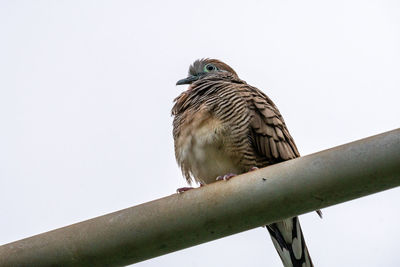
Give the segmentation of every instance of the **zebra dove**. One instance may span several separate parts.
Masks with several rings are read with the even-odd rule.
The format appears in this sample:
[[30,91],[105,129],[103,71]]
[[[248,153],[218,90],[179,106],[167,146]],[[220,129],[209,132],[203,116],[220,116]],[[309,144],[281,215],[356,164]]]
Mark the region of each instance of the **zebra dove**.
[[[172,113],[174,117],[173,124],[173,133],[176,158],[184,176],[189,184],[193,181],[203,184],[211,183],[216,181],[216,177],[230,174],[226,178],[230,178],[232,173],[239,174],[246,172],[255,167],[264,167],[300,156],[293,139],[289,133],[281,114],[271,99],[258,89],[241,80],[233,69],[225,63],[215,59],[202,59],[196,61],[189,67],[189,77],[178,81],[176,85],[189,84],[189,88],[175,99]],[[272,239],[274,245],[285,267],[309,267],[313,266],[300,226],[298,217],[294,217],[266,226]],[[183,192],[189,188],[183,188]]]

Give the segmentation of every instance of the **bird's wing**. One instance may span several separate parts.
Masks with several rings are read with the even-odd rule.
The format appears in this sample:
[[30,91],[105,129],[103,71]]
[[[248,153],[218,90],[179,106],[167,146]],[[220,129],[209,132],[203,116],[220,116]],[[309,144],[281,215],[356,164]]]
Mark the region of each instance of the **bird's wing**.
[[266,95],[256,88],[247,85],[248,88],[247,93],[247,101],[252,117],[250,124],[251,131],[251,141],[256,152],[260,156],[270,163],[275,163],[295,158],[300,156],[297,148],[288,130],[281,114],[273,102]]

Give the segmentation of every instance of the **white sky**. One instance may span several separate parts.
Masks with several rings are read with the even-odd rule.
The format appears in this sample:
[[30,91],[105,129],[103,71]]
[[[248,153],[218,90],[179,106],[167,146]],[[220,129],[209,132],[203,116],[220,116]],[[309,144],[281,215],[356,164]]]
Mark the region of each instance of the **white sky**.
[[[279,107],[302,154],[307,154],[399,127],[400,115],[400,1],[365,1],[195,1],[4,1],[0,2],[0,207],[0,244],[6,243],[168,195],[185,184],[174,158],[170,111],[173,99],[186,87],[176,87],[174,82],[186,76],[189,64],[197,58],[212,57],[223,60],[234,68],[242,79],[266,92]],[[314,213],[301,216],[302,227],[315,266],[399,266],[398,247],[400,190],[395,189],[325,209],[323,221]],[[136,265],[141,267],[160,266],[282,266],[266,231],[260,228],[143,262]]]

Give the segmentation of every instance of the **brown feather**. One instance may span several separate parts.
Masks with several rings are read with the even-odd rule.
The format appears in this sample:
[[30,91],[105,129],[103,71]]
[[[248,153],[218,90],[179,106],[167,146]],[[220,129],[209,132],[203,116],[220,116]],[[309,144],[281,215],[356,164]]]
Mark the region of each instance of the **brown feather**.
[[[194,181],[204,183],[214,182],[217,176],[232,173],[240,174],[248,171],[253,167],[263,167],[300,156],[295,144],[278,109],[269,97],[258,89],[241,80],[233,69],[221,61],[213,59],[202,59],[194,62],[189,69],[189,75],[192,79],[188,90],[182,93],[176,98],[172,113],[174,117],[173,126],[173,133],[176,159],[188,183]],[[272,224],[267,226],[279,254],[284,262],[291,262],[293,266],[313,266],[304,242],[297,217],[294,218]],[[216,68],[211,72],[205,74],[206,64],[213,64]],[[294,250],[292,244],[301,250]],[[282,253],[284,248],[288,253]]]
[[271,137],[269,137],[269,144],[271,151],[272,155],[276,160],[279,156],[279,155],[276,144],[273,138]]

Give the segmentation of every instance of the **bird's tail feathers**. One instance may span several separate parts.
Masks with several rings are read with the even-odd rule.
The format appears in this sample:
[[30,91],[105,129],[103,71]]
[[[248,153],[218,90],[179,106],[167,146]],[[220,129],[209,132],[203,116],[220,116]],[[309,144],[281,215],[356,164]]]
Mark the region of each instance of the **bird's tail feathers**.
[[287,219],[280,222],[274,223],[266,226],[269,232],[274,245],[285,267],[314,267],[310,257],[304,238],[300,225],[298,217],[292,217],[294,218]]

